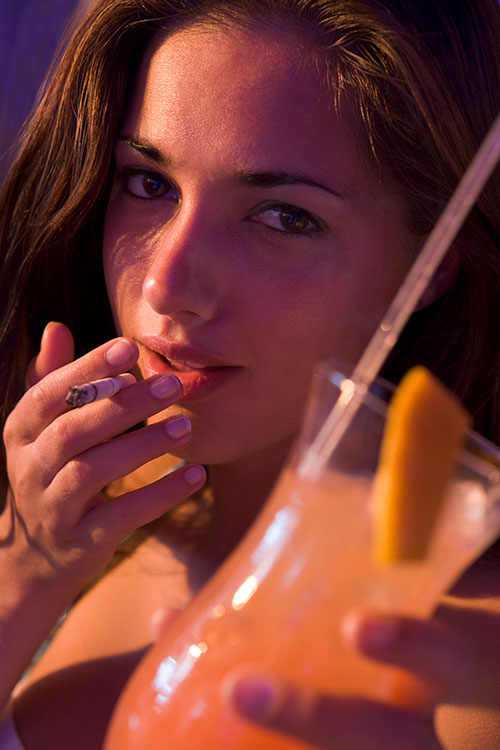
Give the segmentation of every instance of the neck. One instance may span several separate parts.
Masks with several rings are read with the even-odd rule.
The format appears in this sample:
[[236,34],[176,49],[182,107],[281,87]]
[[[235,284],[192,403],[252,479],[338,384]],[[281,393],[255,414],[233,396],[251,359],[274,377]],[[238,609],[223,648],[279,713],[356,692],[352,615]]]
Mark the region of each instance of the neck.
[[288,441],[261,454],[250,456],[228,464],[213,466],[209,468],[209,477],[214,496],[214,513],[207,539],[207,549],[218,558],[224,558],[238,542],[251,525],[270,494],[286,459],[290,446]]

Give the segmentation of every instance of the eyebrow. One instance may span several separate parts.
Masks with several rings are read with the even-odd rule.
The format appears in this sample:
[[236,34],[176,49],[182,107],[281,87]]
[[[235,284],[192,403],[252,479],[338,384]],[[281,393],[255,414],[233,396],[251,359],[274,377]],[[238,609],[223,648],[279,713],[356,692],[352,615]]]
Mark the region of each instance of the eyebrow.
[[[305,175],[293,174],[283,171],[255,171],[244,168],[237,168],[227,181],[232,184],[260,187],[274,187],[282,185],[289,185],[300,184],[320,189],[344,201],[344,195],[330,187],[316,181]],[[117,138],[159,165],[167,166],[172,162],[164,156],[159,149],[150,142],[132,135],[122,135]]]
[[163,157],[159,149],[152,145],[149,141],[140,139],[131,135],[120,135],[117,140],[125,143],[133,148],[143,155],[155,162],[162,165],[166,165],[170,162]]
[[245,169],[238,169],[236,173],[236,181],[247,185],[261,187],[273,187],[281,185],[289,185],[300,184],[321,189],[338,198],[344,199],[343,195],[337,191],[304,175],[296,174],[292,174],[282,171],[274,171],[256,172]]

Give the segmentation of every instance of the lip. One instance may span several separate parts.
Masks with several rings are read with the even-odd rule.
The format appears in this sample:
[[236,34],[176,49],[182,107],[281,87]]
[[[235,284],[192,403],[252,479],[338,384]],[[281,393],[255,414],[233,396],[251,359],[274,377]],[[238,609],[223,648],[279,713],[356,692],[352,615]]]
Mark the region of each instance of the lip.
[[[180,380],[183,390],[183,394],[180,403],[195,401],[203,398],[226,385],[243,371],[243,367],[226,363],[221,356],[200,348],[191,345],[175,343],[154,335],[146,335],[137,341],[141,352],[140,357],[144,372],[144,377],[150,377],[157,374],[168,373],[174,374]],[[189,363],[189,367],[186,371],[180,370],[169,363]]]

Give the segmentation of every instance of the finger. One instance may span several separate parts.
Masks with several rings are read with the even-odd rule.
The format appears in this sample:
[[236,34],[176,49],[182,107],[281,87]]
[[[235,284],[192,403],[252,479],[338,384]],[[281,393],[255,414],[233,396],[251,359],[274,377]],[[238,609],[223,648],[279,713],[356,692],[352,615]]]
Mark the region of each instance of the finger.
[[316,693],[299,685],[282,682],[264,675],[231,676],[224,687],[234,708],[244,717],[267,728],[281,732],[301,740],[309,746],[326,750],[427,750],[439,750],[440,746],[435,736],[431,723],[418,715],[391,706],[360,699],[330,696],[324,693]]
[[301,686],[277,681],[268,677],[249,675],[236,679],[230,689],[230,698],[235,708],[245,717],[274,730],[289,734],[318,748],[331,748],[337,750],[373,750],[377,748],[388,750],[424,750],[436,750],[440,747],[429,722],[414,714],[389,706],[360,699],[335,697],[322,693],[315,693]]
[[[52,507],[58,506],[60,518],[73,524],[78,522],[82,515],[83,508],[88,504],[95,504],[93,499],[103,488],[118,478],[125,476],[152,459],[170,453],[191,439],[191,421],[185,416],[176,416],[167,420],[118,437],[81,454],[66,464],[50,484],[50,502]],[[71,503],[67,502],[67,497],[71,497]]]
[[469,674],[473,664],[473,657],[470,648],[463,638],[437,619],[426,621],[411,618],[386,616],[359,612],[351,612],[343,621],[343,636],[349,646],[374,659],[402,667],[430,684],[435,691],[440,691],[443,696],[449,690],[453,688]]
[[[94,465],[97,471],[94,481],[99,483],[98,489],[118,477],[130,472],[149,459],[166,452],[174,446],[175,428],[190,427],[189,422],[168,423],[157,432],[137,432],[116,442],[116,437],[131,427],[141,422],[149,416],[165,409],[179,399],[182,393],[181,383],[174,375],[164,374],[130,385],[112,398],[90,404],[80,409],[72,410],[54,420],[35,441],[32,448],[32,460],[37,464],[40,483],[47,487],[62,469],[61,476],[57,477],[58,483],[63,482],[66,474],[78,468],[75,463]],[[107,464],[99,468],[99,453],[91,450],[114,438],[108,446],[99,449],[102,459],[107,458]],[[131,452],[135,443],[136,462]]]
[[102,345],[88,354],[49,374],[29,389],[11,414],[7,423],[7,437],[24,444],[32,442],[55,418],[70,409],[65,400],[69,386],[119,374],[131,368],[137,360],[138,349],[135,343],[125,338],[118,338]]
[[98,544],[111,540],[114,545],[140,527],[156,519],[186,499],[194,492],[201,488],[206,480],[206,473],[203,467],[197,464],[190,464],[147,486],[121,496],[91,509],[83,519],[80,524],[88,535]]
[[40,352],[30,363],[28,367],[26,379],[26,387],[30,388],[51,372],[71,362],[74,358],[74,343],[72,333],[64,324],[56,322],[49,322],[42,335]]

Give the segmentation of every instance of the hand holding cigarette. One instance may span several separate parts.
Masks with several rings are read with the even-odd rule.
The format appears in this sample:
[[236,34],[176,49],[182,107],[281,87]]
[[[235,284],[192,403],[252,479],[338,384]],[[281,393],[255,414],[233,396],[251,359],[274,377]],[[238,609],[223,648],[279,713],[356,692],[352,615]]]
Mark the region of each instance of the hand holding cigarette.
[[[118,544],[135,530],[161,516],[202,486],[207,476],[203,467],[196,464],[184,465],[148,484],[111,498],[107,490],[110,485],[153,459],[174,452],[191,440],[191,422],[174,404],[182,397],[182,386],[174,374],[160,373],[137,382],[129,370],[137,364],[139,351],[136,343],[121,336],[104,343],[75,360],[73,338],[69,329],[61,323],[53,322],[45,328],[38,354],[32,361],[27,379],[27,393],[19,399],[10,415],[4,437],[5,450],[8,457],[10,486],[7,501],[13,510],[3,514],[5,525],[11,529],[13,516],[19,518],[19,533],[16,525],[10,550],[14,560],[22,562],[22,583],[28,581],[41,595],[44,605],[54,591],[54,609],[47,611],[47,623],[60,614],[61,601],[73,601],[78,592],[108,564]],[[87,411],[78,407],[98,400],[102,402]]]

